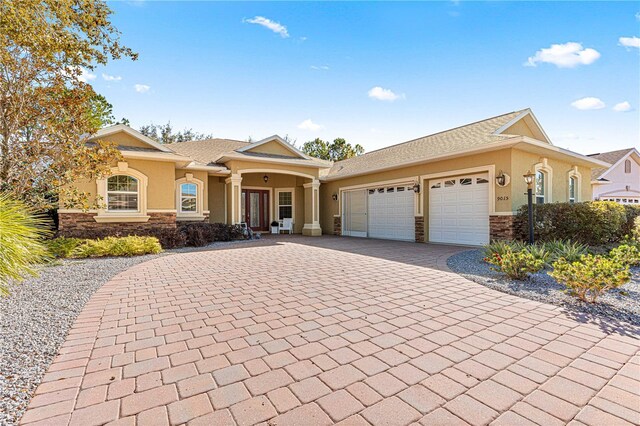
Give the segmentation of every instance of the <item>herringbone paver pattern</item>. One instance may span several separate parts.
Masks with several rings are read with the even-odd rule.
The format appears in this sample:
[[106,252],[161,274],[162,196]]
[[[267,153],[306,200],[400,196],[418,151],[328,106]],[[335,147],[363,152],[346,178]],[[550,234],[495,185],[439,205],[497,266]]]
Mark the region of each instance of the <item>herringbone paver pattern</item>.
[[451,247],[343,238],[306,238],[293,236],[210,251],[162,257],[126,270],[99,290],[86,305],[21,421],[25,424],[120,425],[252,425],[310,425],[339,423],[346,425],[465,424],[619,425],[640,424],[640,363],[638,329],[619,323],[576,315],[555,307],[493,291],[446,271],[445,259],[459,249]]

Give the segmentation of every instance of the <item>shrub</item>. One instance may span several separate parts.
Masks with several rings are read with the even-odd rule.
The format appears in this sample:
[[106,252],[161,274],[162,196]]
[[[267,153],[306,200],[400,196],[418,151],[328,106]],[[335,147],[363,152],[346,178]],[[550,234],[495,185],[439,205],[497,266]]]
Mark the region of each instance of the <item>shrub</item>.
[[52,256],[56,258],[65,258],[70,257],[74,250],[81,244],[83,240],[78,238],[74,238],[58,237],[58,238],[47,240],[46,243],[47,248]]
[[203,246],[216,241],[228,241],[243,238],[243,232],[240,225],[232,225],[217,223],[212,224],[208,223],[187,223],[180,225],[180,231],[186,236],[186,245],[197,247]]
[[486,258],[490,258],[497,254],[501,256],[508,251],[521,251],[526,247],[525,243],[518,241],[494,240],[489,244],[484,246],[484,250]]
[[609,255],[611,259],[624,265],[636,266],[640,265],[640,249],[635,245],[623,244],[609,251]]
[[549,260],[552,263],[558,259],[563,258],[570,262],[579,261],[581,256],[588,253],[588,247],[585,245],[580,243],[567,240],[566,241],[560,240],[555,240],[543,244],[549,253],[550,253]]
[[615,259],[597,255],[583,255],[579,262],[570,262],[562,258],[553,263],[553,271],[549,272],[552,277],[569,288],[572,293],[585,302],[595,303],[598,296],[613,288],[616,288],[628,282],[630,278],[629,266],[622,263]]
[[50,250],[56,257],[67,258],[81,258],[111,256],[131,256],[160,253],[162,248],[157,238],[145,236],[129,236],[125,237],[107,237],[100,239],[86,239],[66,238],[62,237],[52,240],[47,244]]
[[[598,245],[603,245],[621,240],[627,231],[628,216],[627,209],[619,203],[604,201],[589,202],[578,203],[549,203],[534,206],[534,232],[537,241],[547,242],[558,239],[574,241],[591,246]],[[518,212],[516,220],[519,225],[517,228],[518,238],[523,240],[527,239],[527,206],[522,206]]]
[[626,221],[623,227],[623,235],[628,235],[637,239],[640,241],[640,206],[636,205],[623,205],[625,211],[626,217]]
[[184,247],[187,243],[187,239],[185,234],[176,228],[163,228],[149,234],[156,237],[160,242],[161,246],[165,249],[171,249]]
[[531,254],[534,258],[539,260],[543,262],[543,265],[546,265],[550,257],[550,253],[547,249],[544,244],[532,244],[534,245],[529,245],[524,248],[524,250]]
[[48,256],[48,251],[44,243],[44,238],[50,233],[47,229],[48,223],[43,217],[37,215],[22,202],[15,200],[4,194],[0,194],[0,295],[8,295],[8,282],[13,281],[20,281],[27,275],[36,275],[35,265],[47,260]]
[[491,257],[485,258],[485,261],[495,266],[493,270],[504,273],[511,279],[522,280],[526,279],[529,273],[533,273],[542,269],[544,265],[544,260],[538,259],[527,250],[513,251],[511,249],[507,249],[502,255],[496,253]]

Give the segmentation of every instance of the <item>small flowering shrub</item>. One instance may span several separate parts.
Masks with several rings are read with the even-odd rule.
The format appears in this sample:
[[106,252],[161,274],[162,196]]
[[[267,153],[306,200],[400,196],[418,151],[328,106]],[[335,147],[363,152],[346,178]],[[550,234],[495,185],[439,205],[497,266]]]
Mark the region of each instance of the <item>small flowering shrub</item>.
[[610,258],[618,262],[623,265],[636,266],[640,265],[640,250],[637,245],[623,244],[611,250],[609,253]]
[[505,274],[511,279],[522,280],[526,279],[529,273],[534,273],[540,271],[544,266],[544,261],[536,257],[527,250],[514,251],[510,249],[506,249],[502,254],[495,253],[491,256],[484,258],[485,261],[493,265],[492,269]]
[[49,251],[56,257],[63,258],[79,258],[113,256],[132,256],[148,254],[156,254],[161,252],[162,248],[158,239],[154,237],[138,236],[128,236],[124,237],[107,237],[100,239],[86,239],[68,238],[60,237],[48,242]]
[[523,242],[517,241],[495,240],[490,243],[484,246],[484,250],[486,258],[490,258],[497,254],[501,256],[508,251],[519,251],[523,250],[526,246]]
[[597,298],[609,290],[620,286],[626,283],[630,280],[630,274],[628,264],[621,263],[618,259],[597,255],[583,255],[579,262],[568,262],[564,257],[553,263],[553,271],[549,272],[552,277],[569,288],[572,293],[585,302],[595,303]]

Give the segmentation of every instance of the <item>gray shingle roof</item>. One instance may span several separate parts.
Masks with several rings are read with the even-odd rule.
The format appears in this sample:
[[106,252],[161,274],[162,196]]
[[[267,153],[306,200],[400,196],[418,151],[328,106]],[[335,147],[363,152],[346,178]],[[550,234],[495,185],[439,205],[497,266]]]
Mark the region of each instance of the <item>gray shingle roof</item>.
[[512,112],[427,136],[367,153],[357,157],[337,162],[332,167],[327,177],[331,179],[370,172],[401,165],[410,161],[427,160],[434,157],[466,150],[511,138],[513,135],[502,134],[498,135],[492,134],[498,129],[508,123],[526,110]]
[[250,144],[249,142],[240,141],[225,139],[206,139],[208,140],[193,141],[176,143],[164,145],[175,152],[189,157],[198,162],[204,164],[213,164],[222,154],[230,152]]

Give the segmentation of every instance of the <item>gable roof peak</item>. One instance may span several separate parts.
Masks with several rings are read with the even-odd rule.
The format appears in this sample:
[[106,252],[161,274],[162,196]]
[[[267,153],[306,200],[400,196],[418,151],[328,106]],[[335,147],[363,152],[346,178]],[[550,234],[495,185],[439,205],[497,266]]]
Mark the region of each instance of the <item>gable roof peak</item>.
[[124,124],[117,124],[105,127],[97,131],[91,138],[97,138],[107,136],[115,133],[122,132],[126,133],[133,137],[154,148],[163,152],[172,152],[172,150],[168,148],[163,144],[159,143],[131,127]]

